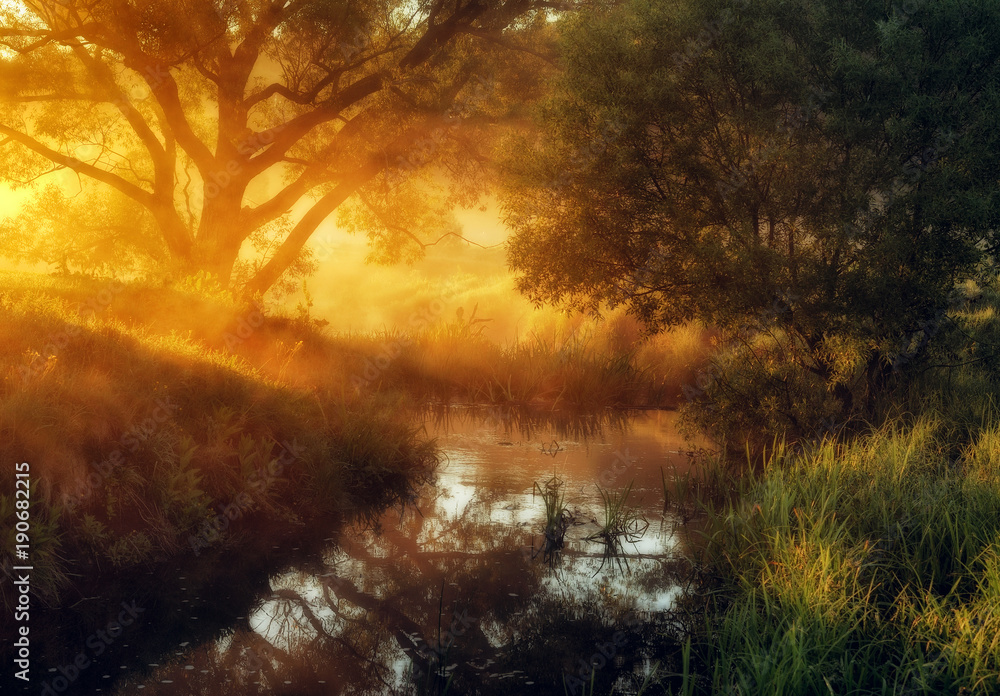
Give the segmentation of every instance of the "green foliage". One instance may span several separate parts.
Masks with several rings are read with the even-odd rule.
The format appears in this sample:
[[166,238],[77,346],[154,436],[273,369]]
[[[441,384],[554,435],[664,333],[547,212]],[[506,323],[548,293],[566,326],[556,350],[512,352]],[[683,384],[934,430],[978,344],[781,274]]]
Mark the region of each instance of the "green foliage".
[[686,422],[712,437],[720,446],[738,450],[748,447],[757,453],[770,444],[777,432],[790,441],[809,440],[835,436],[846,425],[842,407],[820,375],[801,369],[787,335],[771,333],[758,335],[720,352],[711,359],[706,370],[699,375],[698,386],[688,387],[691,398],[682,408]]
[[147,533],[140,531],[133,531],[123,535],[117,535],[102,551],[114,567],[124,568],[141,564],[151,561],[155,550],[153,542]]
[[165,512],[167,518],[181,532],[189,531],[208,514],[210,498],[202,488],[202,476],[194,461],[197,446],[190,436],[182,436],[176,444],[177,449],[167,457],[157,462],[153,469],[153,481],[155,488],[159,493],[159,503]]
[[[950,311],[941,314],[935,322],[906,340],[919,346],[918,371],[914,370],[909,379],[887,382],[880,393],[863,388],[865,373],[860,368],[857,348],[842,340],[837,355],[830,359],[841,382],[831,384],[813,371],[802,370],[798,357],[805,348],[786,333],[772,329],[739,333],[734,341],[720,348],[685,391],[689,401],[683,408],[685,425],[711,434],[715,441],[733,451],[748,447],[758,455],[778,436],[790,444],[833,438],[899,417],[901,413],[918,412],[934,407],[959,434],[955,437],[966,437],[995,416],[998,369],[1000,365],[1000,336],[995,319],[999,300],[995,280],[982,288],[971,281],[954,293]],[[844,412],[842,392],[863,403],[867,418]],[[912,367],[901,352],[895,369],[889,373],[895,377]]]
[[84,514],[80,522],[79,534],[81,538],[87,545],[96,550],[103,548],[109,537],[109,532],[106,526],[91,514]]
[[[537,116],[537,128],[512,141],[507,152],[504,207],[514,234],[508,252],[521,289],[533,299],[588,309],[622,305],[652,328],[675,325],[695,318],[738,334],[749,324],[783,334],[789,360],[747,378],[772,395],[774,381],[791,382],[789,400],[813,400],[807,377],[791,379],[785,368],[810,373],[836,398],[843,416],[865,411],[890,382],[917,374],[926,364],[926,345],[942,338],[926,328],[947,306],[955,283],[973,277],[990,264],[1000,222],[1000,198],[996,192],[1000,136],[993,125],[1000,98],[1000,6],[993,0],[896,5],[873,0],[769,0],[747,3],[724,0],[637,0],[564,18],[561,51],[565,69]],[[819,402],[807,409],[818,416],[827,406]],[[896,360],[915,345],[918,353]]]

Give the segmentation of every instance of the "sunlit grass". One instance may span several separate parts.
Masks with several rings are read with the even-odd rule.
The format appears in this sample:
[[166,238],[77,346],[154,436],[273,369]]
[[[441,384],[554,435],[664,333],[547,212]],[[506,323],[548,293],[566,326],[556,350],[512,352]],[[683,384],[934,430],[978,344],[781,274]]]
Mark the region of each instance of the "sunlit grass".
[[843,446],[828,442],[802,455],[779,450],[759,477],[751,477],[735,502],[709,506],[706,560],[726,585],[711,646],[702,645],[702,657],[716,692],[787,694],[816,693],[984,693],[1000,689],[1000,550],[1000,479],[997,475],[1000,439],[996,425],[985,428],[955,459],[947,455],[954,433],[943,427],[939,418],[926,414],[909,426],[891,425],[855,443]]
[[674,407],[683,399],[682,388],[705,360],[709,349],[708,333],[691,326],[670,334],[649,338],[641,337],[634,322],[583,323],[572,329],[544,331],[516,340],[496,342],[485,337],[476,325],[466,320],[454,320],[413,335],[397,331],[382,333],[370,338],[353,335],[348,343],[353,347],[368,343],[371,356],[386,352],[385,347],[401,346],[399,355],[371,380],[365,380],[366,387],[403,390],[435,399],[502,405],[522,405],[577,408],[636,407]]

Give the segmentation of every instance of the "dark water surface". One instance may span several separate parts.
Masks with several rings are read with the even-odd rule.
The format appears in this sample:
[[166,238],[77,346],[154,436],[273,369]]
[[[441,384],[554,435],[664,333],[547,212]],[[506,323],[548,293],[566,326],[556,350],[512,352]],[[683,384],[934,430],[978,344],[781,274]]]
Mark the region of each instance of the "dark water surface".
[[[115,636],[93,637],[105,625],[106,610],[77,630],[85,668],[62,662],[33,671],[32,693],[199,694],[591,694],[615,694],[637,693],[644,680],[677,671],[677,618],[688,568],[683,558],[698,538],[681,506],[665,512],[661,474],[682,477],[691,464],[691,444],[678,435],[674,412],[645,412],[581,418],[454,408],[429,411],[424,422],[429,435],[437,438],[443,461],[436,478],[407,509],[387,511],[377,528],[305,529],[279,540],[260,530],[263,564],[232,557],[230,580],[217,582],[218,567],[183,567],[150,576],[150,587],[134,589],[133,620]],[[616,493],[632,483],[629,501],[648,524],[639,536],[614,548],[593,538],[605,513],[599,487]],[[571,517],[561,551],[545,553],[545,507],[537,488],[557,476]],[[115,598],[130,594],[122,587]]]

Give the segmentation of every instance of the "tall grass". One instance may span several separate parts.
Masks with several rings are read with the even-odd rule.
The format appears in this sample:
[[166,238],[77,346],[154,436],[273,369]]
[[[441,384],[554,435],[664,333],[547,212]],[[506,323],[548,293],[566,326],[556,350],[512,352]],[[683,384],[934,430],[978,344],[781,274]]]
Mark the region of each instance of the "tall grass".
[[401,389],[413,395],[444,401],[455,400],[483,404],[588,408],[623,407],[674,407],[683,401],[682,388],[706,361],[709,348],[708,333],[693,326],[676,329],[673,333],[643,338],[636,322],[622,317],[615,321],[582,323],[576,326],[533,333],[525,337],[499,342],[486,338],[478,325],[462,320],[444,322],[412,335],[393,330],[372,335],[353,335],[343,344],[354,354],[375,356],[387,346],[403,346],[397,355],[369,386],[381,389]]
[[808,693],[892,694],[983,693],[1000,691],[1000,460],[1000,425],[987,426],[954,457],[949,455],[955,434],[933,415],[923,415],[910,424],[892,424],[850,445],[826,442],[803,454],[777,450],[760,476],[748,477],[737,499],[709,505],[703,564],[720,578],[723,592],[715,597],[706,636],[699,647],[701,670],[715,693],[803,694]]

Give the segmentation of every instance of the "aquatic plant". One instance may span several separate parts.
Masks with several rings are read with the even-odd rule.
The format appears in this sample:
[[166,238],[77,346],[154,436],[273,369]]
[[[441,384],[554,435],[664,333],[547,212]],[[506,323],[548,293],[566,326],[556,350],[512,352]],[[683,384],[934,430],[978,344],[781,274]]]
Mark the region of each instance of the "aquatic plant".
[[628,483],[621,491],[616,494],[597,485],[603,504],[603,522],[599,522],[599,530],[586,538],[591,541],[603,541],[609,548],[619,549],[623,543],[635,543],[639,541],[647,529],[649,524],[645,517],[634,507],[627,502],[632,491],[634,480]]
[[542,498],[544,505],[546,522],[544,532],[544,544],[539,550],[543,555],[544,561],[551,562],[555,560],[559,551],[563,548],[565,534],[573,518],[566,505],[563,491],[564,481],[554,476],[543,485],[539,485],[536,481],[533,487],[533,499],[536,492]]

